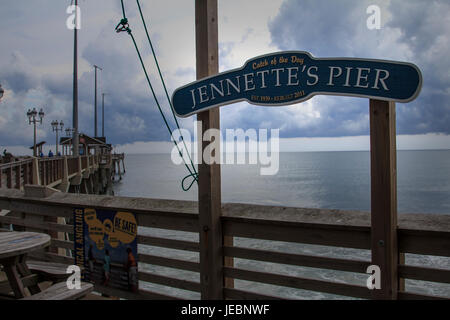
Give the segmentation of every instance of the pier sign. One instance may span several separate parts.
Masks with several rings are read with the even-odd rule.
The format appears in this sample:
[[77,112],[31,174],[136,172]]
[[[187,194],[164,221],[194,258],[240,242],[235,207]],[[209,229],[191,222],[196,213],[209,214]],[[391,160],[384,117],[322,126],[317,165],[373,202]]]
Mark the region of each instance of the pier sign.
[[83,279],[88,281],[123,290],[137,291],[138,287],[137,270],[137,222],[134,214],[129,212],[118,212],[114,211],[85,208],[78,208],[74,210],[74,235],[75,263],[79,266],[84,268]]
[[414,64],[402,62],[370,59],[346,58],[315,58],[307,52],[297,51],[285,51],[257,57],[247,61],[242,68],[232,70],[199,80],[177,89],[173,94],[172,101],[174,112],[181,117],[186,117],[216,107],[240,101],[246,101],[252,104],[266,106],[278,106],[292,104],[307,100],[316,95],[339,95],[400,102],[408,102],[414,100],[420,92],[422,81],[421,71]]

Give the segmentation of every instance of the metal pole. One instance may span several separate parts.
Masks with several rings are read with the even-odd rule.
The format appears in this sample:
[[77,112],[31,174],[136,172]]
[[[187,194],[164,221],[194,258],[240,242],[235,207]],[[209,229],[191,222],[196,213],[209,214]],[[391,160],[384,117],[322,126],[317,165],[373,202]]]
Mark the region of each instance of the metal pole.
[[98,135],[97,126],[98,122],[97,117],[97,69],[103,70],[99,67],[95,65],[94,64],[95,72],[95,114],[94,119],[95,117],[95,122],[94,129],[95,127],[94,137],[97,137]]
[[33,149],[34,157],[38,156],[37,155],[36,144],[36,119],[34,119],[34,144]]
[[105,93],[102,93],[102,137],[105,137],[104,128],[104,101]]
[[94,65],[95,69],[95,118],[95,130],[94,137],[97,137],[97,67],[95,66]]
[[[72,138],[73,148],[73,156],[79,156],[78,126],[78,77],[77,48],[77,23],[74,29],[74,60],[73,83],[73,127],[74,129]],[[76,23],[78,18],[77,16],[78,0],[75,0],[75,4],[76,8],[75,13],[75,21]]]
[[56,157],[58,154],[58,127],[56,130]]

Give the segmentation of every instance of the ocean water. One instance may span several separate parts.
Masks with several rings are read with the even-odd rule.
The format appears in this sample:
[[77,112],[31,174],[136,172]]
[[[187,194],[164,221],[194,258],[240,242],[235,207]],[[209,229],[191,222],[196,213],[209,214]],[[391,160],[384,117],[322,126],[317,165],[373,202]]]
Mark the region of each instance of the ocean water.
[[[281,153],[279,159],[279,172],[272,176],[260,176],[260,165],[222,165],[222,201],[272,205],[279,205],[299,207],[341,209],[370,211],[370,156],[369,152],[305,152],[301,153]],[[440,151],[399,151],[397,157],[398,213],[439,213],[450,214],[450,150]],[[197,200],[197,188],[195,184],[190,191],[184,192],[181,188],[181,180],[187,173],[187,169],[181,165],[173,165],[169,154],[149,154],[147,155],[126,155],[125,164],[127,171],[122,180],[114,185],[115,195],[126,196],[186,200]]]
[[[279,172],[272,176],[260,175],[260,165],[222,165],[222,201],[272,205],[370,211],[370,152],[305,152],[301,153],[281,153],[279,160]],[[398,213],[427,213],[450,214],[450,150],[443,151],[398,151],[397,159]],[[187,192],[182,191],[180,183],[187,171],[185,167],[174,165],[169,154],[153,154],[149,155],[126,155],[125,164],[127,171],[122,180],[114,184],[115,195],[125,196],[186,200],[197,201],[197,189],[195,185]],[[245,269],[279,273],[295,276],[355,284],[365,286],[367,274],[360,274],[259,262],[242,259],[235,259],[235,266]],[[370,261],[370,251],[278,242],[236,238],[235,245],[252,248],[261,248],[277,251],[341,258],[350,258]],[[302,290],[285,288],[237,280],[234,287],[252,291],[259,292],[291,299],[340,299],[344,297]],[[419,281],[406,280],[407,291],[445,296],[450,297],[450,285]],[[450,259],[446,258],[406,254],[406,264],[419,265],[450,269]],[[157,255],[193,261],[198,261],[198,254],[183,251],[144,246],[140,246],[139,250]],[[197,273],[150,265],[141,264],[140,268],[150,272],[195,281],[200,281]],[[198,234],[147,228],[141,228],[140,233],[175,239],[198,241]],[[141,283],[145,288],[185,298],[198,299],[199,294],[146,283]]]

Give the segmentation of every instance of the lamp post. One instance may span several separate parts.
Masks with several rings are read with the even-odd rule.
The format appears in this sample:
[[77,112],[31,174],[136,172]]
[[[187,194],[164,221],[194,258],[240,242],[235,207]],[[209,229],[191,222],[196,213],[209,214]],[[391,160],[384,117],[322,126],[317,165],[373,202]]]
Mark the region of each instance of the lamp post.
[[56,120],[51,123],[54,132],[56,132],[56,155],[58,155],[58,144],[59,146],[58,139],[58,132],[61,131],[62,133],[64,125],[64,124],[62,120],[58,123],[58,121]]
[[4,90],[1,85],[0,83],[0,102],[4,94]]
[[[67,137],[71,137],[73,138],[73,136],[75,129],[71,128],[67,128],[65,129],[66,135]],[[72,155],[74,155],[74,150],[72,150]],[[66,147],[65,151],[66,149],[65,154],[67,154],[67,149]],[[73,147],[73,139],[71,144]]]
[[[42,121],[45,114],[42,108],[40,109],[39,114],[35,108],[33,108],[33,110],[28,109],[27,115],[29,120],[29,124],[34,124],[34,138],[33,153],[34,157],[37,157],[36,142],[36,132],[37,134],[36,128],[36,124],[38,123],[42,124]],[[40,119],[35,118],[38,116],[38,114]]]
[[67,128],[65,129],[66,135],[67,137],[71,137],[73,135],[74,129],[72,128]]

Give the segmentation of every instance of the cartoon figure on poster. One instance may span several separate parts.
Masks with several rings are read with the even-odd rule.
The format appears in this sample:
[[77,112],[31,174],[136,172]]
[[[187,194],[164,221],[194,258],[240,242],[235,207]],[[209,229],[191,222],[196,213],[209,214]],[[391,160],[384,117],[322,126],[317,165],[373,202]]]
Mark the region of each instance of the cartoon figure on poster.
[[108,286],[124,290],[129,290],[135,292],[138,290],[137,268],[137,263],[136,259],[137,255],[137,223],[134,214],[127,212],[120,212],[90,209],[84,209],[83,234],[84,232],[84,260],[86,280]]

